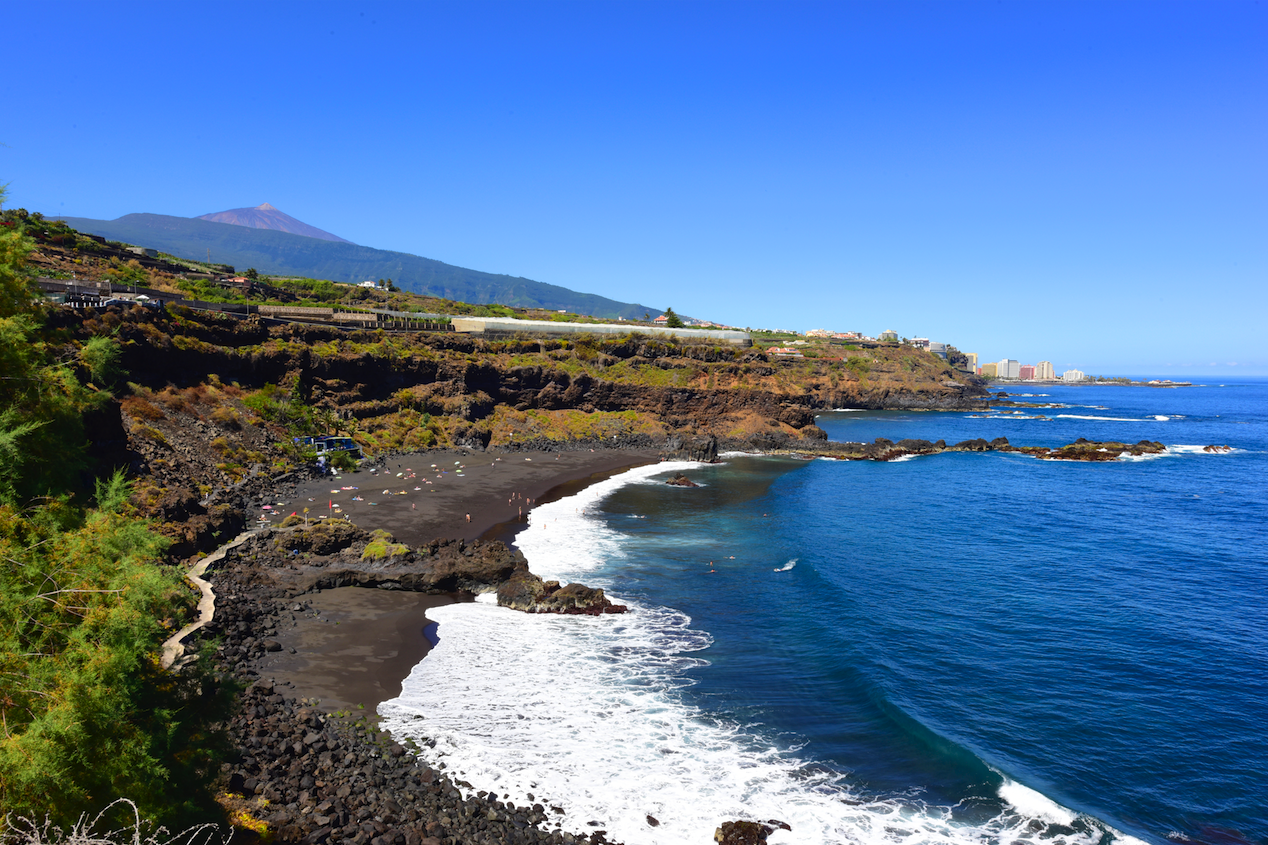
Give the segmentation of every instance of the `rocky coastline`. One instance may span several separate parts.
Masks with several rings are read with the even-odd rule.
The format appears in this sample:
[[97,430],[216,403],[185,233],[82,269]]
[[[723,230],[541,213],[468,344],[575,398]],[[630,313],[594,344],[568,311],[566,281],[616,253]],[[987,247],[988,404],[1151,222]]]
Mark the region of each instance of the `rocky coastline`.
[[[269,678],[268,658],[283,650],[278,637],[312,611],[311,593],[343,585],[427,592],[484,591],[506,585],[539,585],[538,602],[523,603],[524,589],[507,591],[529,612],[615,612],[600,591],[572,585],[567,606],[559,596],[570,587],[550,589],[528,571],[522,557],[499,542],[441,541],[413,550],[340,521],[264,530],[226,553],[208,572],[217,592],[216,616],[198,635],[222,673],[244,688],[228,732],[237,752],[222,771],[226,803],[241,822],[263,823],[276,843],[372,843],[376,845],[473,845],[477,843],[609,843],[601,826],[581,834],[562,830],[554,820],[562,811],[535,803],[523,807],[453,780],[420,762],[413,750],[395,742],[360,711],[334,710],[299,695],[293,684]],[[392,554],[378,558],[374,544],[387,545]]]

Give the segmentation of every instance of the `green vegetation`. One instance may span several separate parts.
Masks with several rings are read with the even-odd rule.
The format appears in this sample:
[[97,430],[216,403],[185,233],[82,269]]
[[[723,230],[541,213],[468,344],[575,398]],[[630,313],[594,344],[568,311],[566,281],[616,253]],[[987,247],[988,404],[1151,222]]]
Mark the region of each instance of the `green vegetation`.
[[[31,296],[25,260],[32,243],[19,224],[0,229],[0,388],[0,812],[43,818],[68,827],[82,814],[94,815],[122,796],[131,799],[147,818],[178,824],[215,813],[206,784],[218,767],[221,741],[207,726],[224,715],[225,698],[199,667],[175,677],[158,667],[159,646],[192,600],[178,572],[161,564],[166,542],[127,509],[130,489],[119,473],[86,491],[77,489],[87,464],[82,419],[109,395],[103,390],[119,377],[117,344],[108,337],[93,337],[70,359],[44,335],[42,313]],[[117,822],[131,810],[116,804]]]
[[371,539],[362,553],[362,560],[368,560],[372,561],[390,558],[407,553],[409,550],[407,545],[400,543],[394,542],[390,533],[381,529],[372,532]]
[[674,312],[672,308],[667,308],[664,314],[667,320],[666,325],[669,328],[681,328],[685,326],[681,318]]

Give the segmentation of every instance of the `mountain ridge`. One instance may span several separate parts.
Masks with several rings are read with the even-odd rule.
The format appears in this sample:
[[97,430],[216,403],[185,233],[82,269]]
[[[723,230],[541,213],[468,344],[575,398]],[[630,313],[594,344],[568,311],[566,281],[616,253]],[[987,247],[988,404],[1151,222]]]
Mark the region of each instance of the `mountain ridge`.
[[331,241],[270,229],[260,229],[202,219],[134,212],[111,221],[65,216],[56,217],[79,231],[138,246],[152,248],[190,260],[210,260],[271,275],[303,277],[351,283],[372,279],[392,279],[402,290],[471,303],[543,308],[607,318],[643,319],[645,315],[659,316],[663,310],[582,292],[525,278],[468,269],[408,253],[377,249],[348,242]]

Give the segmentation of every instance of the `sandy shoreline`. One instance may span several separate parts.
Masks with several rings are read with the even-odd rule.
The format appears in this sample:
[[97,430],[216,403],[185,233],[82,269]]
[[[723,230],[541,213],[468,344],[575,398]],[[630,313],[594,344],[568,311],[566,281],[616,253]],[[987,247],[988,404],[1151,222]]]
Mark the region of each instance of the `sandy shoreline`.
[[[533,505],[566,496],[615,473],[660,460],[654,451],[596,451],[551,453],[532,452],[506,454],[435,452],[387,459],[375,474],[367,470],[303,482],[292,496],[272,500],[253,517],[266,516],[275,524],[280,518],[308,507],[310,520],[329,515],[343,516],[366,530],[385,529],[405,544],[420,545],[435,539],[501,539],[509,544]],[[322,710],[358,710],[371,717],[379,703],[399,694],[403,680],[428,651],[437,635],[436,626],[425,616],[427,609],[466,599],[458,595],[435,595],[344,586],[295,599],[305,609],[293,613],[295,624],[278,628],[282,650],[270,653],[258,668],[261,676],[290,686],[298,698],[319,700]]]

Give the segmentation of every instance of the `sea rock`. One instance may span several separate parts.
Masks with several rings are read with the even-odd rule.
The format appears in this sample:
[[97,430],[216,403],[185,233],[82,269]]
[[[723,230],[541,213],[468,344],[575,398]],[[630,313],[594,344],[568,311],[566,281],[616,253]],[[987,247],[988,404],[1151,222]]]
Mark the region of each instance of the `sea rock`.
[[678,473],[665,482],[667,484],[673,486],[695,488],[701,486],[691,480],[684,473]]
[[764,845],[770,833],[777,829],[792,830],[788,824],[775,820],[764,823],[760,822],[738,820],[725,822],[715,831],[714,840],[721,845]]
[[544,582],[524,565],[516,569],[497,591],[498,605],[530,613],[549,613],[594,615],[625,612],[627,608],[622,605],[616,605],[606,598],[602,589],[588,587],[575,583],[561,587],[557,581]]

